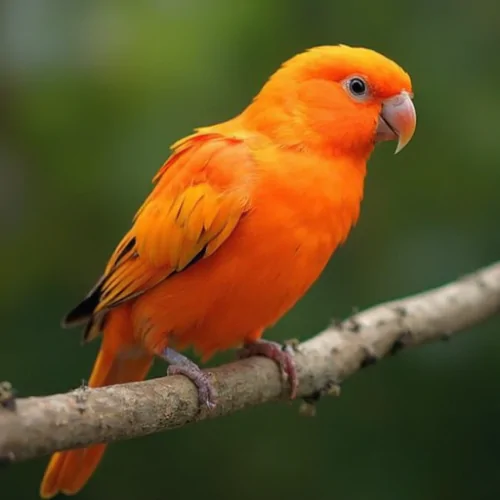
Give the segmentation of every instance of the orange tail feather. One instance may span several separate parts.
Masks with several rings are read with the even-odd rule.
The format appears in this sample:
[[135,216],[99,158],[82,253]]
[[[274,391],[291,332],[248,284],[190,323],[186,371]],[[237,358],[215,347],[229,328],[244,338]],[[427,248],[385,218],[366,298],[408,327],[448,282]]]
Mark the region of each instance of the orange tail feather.
[[[109,321],[105,329],[103,343],[95,363],[89,383],[90,388],[141,380],[145,378],[153,360],[152,356],[142,350],[136,345],[123,345],[123,331],[115,330],[117,326],[124,327],[123,322],[113,322]],[[45,472],[40,489],[40,497],[45,498],[51,498],[60,492],[69,495],[76,494],[86,483],[98,465],[106,448],[106,444],[96,444],[85,448],[64,451],[53,454]]]

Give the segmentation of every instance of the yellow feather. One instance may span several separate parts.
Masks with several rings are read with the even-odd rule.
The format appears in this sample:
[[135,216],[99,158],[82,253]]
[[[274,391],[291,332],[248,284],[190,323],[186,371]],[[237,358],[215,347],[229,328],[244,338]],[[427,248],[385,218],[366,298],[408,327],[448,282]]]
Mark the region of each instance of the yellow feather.
[[170,224],[168,235],[168,243],[163,247],[158,250],[166,250],[168,258],[168,262],[173,268],[177,268],[178,263],[180,258],[184,236],[183,230],[177,224],[173,223],[174,224]]
[[204,205],[206,197],[201,197],[199,203],[195,205],[190,215],[189,222],[185,227],[186,235],[188,239],[194,242],[199,242],[204,226],[204,221],[203,217]]
[[203,215],[203,225],[205,230],[208,231],[214,220],[218,214],[219,208],[218,198],[212,195],[212,196],[205,196]]
[[211,240],[207,246],[206,254],[204,255],[208,256],[215,252],[220,246],[228,237],[232,232],[238,223],[240,218],[240,213],[236,216],[234,215],[227,220],[225,225],[215,238]]
[[181,226],[185,226],[190,220],[191,215],[196,206],[202,201],[205,195],[206,188],[202,185],[196,185],[198,186],[193,186],[186,190],[183,194],[183,201],[181,210],[178,217],[178,221]]

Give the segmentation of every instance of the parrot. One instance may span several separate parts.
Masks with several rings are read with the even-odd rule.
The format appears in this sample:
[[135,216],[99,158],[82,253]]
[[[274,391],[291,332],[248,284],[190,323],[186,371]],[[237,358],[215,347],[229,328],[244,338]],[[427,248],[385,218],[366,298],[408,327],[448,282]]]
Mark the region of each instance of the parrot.
[[[88,384],[91,388],[143,380],[155,359],[162,359],[168,364],[167,375],[184,375],[196,386],[200,406],[210,410],[217,404],[215,391],[207,374],[181,351],[191,346],[204,362],[217,352],[241,348],[246,356],[261,355],[276,361],[289,382],[291,399],[297,395],[298,380],[292,354],[277,343],[262,339],[263,333],[285,315],[317,280],[337,248],[344,243],[359,218],[368,161],[377,142],[397,140],[396,154],[410,142],[417,124],[410,75],[393,60],[372,49],[342,45],[322,45],[303,51],[280,65],[241,113],[227,121],[195,129],[191,134],[171,145],[170,155],[153,178],[153,188],[136,213],[130,228],[113,252],[99,280],[82,301],[63,318],[63,327],[82,325],[85,343],[102,335],[101,345]],[[57,452],[51,457],[40,487],[41,498],[75,494],[83,488],[101,460],[107,444],[101,443],[82,448]]]

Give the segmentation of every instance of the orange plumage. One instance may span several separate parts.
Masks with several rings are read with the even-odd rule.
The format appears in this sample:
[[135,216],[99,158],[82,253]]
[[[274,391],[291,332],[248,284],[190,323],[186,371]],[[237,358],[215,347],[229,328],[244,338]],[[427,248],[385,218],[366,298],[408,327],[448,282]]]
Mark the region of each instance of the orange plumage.
[[[196,133],[174,144],[172,154],[154,178],[155,187],[138,212],[132,226],[111,257],[103,276],[84,301],[66,316],[66,324],[86,323],[86,341],[103,332],[103,342],[88,385],[94,387],[144,379],[155,355],[165,357],[170,348],[195,347],[205,359],[217,351],[259,341],[263,331],[286,313],[316,280],[338,245],[344,241],[359,214],[367,161],[377,140],[399,139],[398,151],[410,140],[416,124],[409,77],[398,65],[374,51],[343,46],[327,46],[314,48],[289,60],[273,75],[246,110],[225,123],[199,129]],[[83,487],[98,464],[106,445],[95,445],[86,449],[58,452],[52,457],[41,486],[41,496],[48,499],[59,492],[73,494]]]

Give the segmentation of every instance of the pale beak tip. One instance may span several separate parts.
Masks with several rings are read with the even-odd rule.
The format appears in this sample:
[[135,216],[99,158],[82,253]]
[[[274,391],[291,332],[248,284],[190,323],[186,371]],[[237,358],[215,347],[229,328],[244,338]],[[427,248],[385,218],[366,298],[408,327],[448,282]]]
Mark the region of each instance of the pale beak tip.
[[411,140],[413,136],[414,129],[414,127],[410,134],[403,134],[399,136],[397,146],[395,151],[394,154],[397,154],[403,150],[408,144]]
[[[385,101],[383,107],[381,115],[383,119],[379,124],[380,134],[386,140],[392,138],[398,138],[398,143],[394,154],[400,153],[410,141],[414,134],[416,126],[416,113],[410,96],[408,92],[404,91],[398,95]],[[387,124],[390,126],[390,131],[388,131]]]
[[396,149],[394,153],[395,155],[402,151],[404,148],[408,143],[408,141],[404,141],[400,138],[398,141]]

